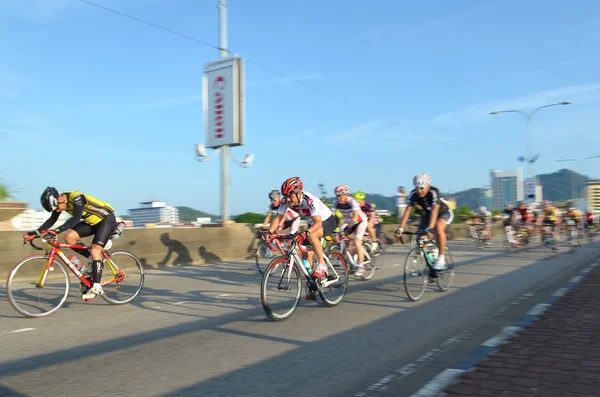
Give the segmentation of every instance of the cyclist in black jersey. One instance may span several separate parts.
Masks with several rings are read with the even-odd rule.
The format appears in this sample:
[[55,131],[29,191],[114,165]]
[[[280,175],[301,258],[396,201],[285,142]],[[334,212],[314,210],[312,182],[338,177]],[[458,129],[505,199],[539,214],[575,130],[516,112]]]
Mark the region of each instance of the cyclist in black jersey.
[[[40,200],[44,209],[52,214],[50,218],[43,223],[37,230],[26,233],[24,237],[28,240],[40,236],[48,240],[52,239],[64,231],[68,231],[64,239],[66,244],[73,245],[81,238],[94,235],[90,250],[73,249],[77,252],[87,258],[92,258],[91,268],[82,268],[83,275],[94,274],[93,286],[81,298],[85,300],[92,299],[96,296],[104,293],[100,282],[103,269],[102,252],[116,228],[116,218],[111,205],[81,192],[77,191],[59,193],[55,187],[47,187],[41,196]],[[72,215],[64,224],[50,231],[50,229],[58,219],[62,210]]]
[[446,229],[452,222],[454,215],[447,202],[442,198],[438,189],[430,185],[430,175],[424,173],[416,175],[413,179],[415,189],[411,191],[407,200],[407,207],[396,232],[396,237],[401,237],[408,219],[412,213],[413,208],[417,205],[423,208],[423,215],[418,229],[428,233],[428,237],[433,239],[435,230],[436,240],[440,254],[436,262],[432,267],[436,270],[443,270],[446,268],[445,263],[445,253],[447,240],[446,233]]

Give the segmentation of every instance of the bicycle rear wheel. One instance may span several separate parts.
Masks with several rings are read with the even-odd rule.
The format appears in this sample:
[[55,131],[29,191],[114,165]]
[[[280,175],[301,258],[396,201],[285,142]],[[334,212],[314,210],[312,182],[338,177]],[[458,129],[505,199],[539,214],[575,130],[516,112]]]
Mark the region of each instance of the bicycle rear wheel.
[[8,276],[6,287],[8,301],[16,311],[27,317],[35,318],[46,317],[56,312],[65,302],[69,294],[70,284],[68,274],[64,266],[59,261],[54,261],[44,278],[47,257],[43,255],[37,255],[26,258],[15,266]]
[[139,259],[133,254],[127,251],[119,250],[111,253],[110,258],[106,260],[104,268],[105,278],[110,269],[110,278],[101,282],[104,292],[103,297],[109,304],[118,305],[129,303],[138,296],[143,287],[145,277],[142,265]]
[[299,304],[302,288],[301,272],[298,268],[299,264],[295,263],[291,267],[289,259],[285,256],[282,256],[274,258],[265,269],[261,284],[261,301],[263,308],[268,316],[275,321],[281,321],[290,317]]
[[423,295],[426,289],[429,279],[429,269],[426,263],[426,260],[419,249],[413,249],[408,254],[405,261],[404,270],[404,282],[405,290],[409,299],[412,301],[418,301]]
[[454,280],[455,274],[455,264],[452,252],[450,248],[446,246],[446,252],[445,254],[447,270],[441,271],[443,272],[438,272],[436,280],[438,286],[441,291],[444,292],[451,288]]
[[317,280],[317,284],[319,285],[319,294],[324,304],[329,307],[336,306],[342,301],[346,291],[348,283],[348,270],[346,261],[339,251],[333,251],[327,258],[328,275],[326,281]]

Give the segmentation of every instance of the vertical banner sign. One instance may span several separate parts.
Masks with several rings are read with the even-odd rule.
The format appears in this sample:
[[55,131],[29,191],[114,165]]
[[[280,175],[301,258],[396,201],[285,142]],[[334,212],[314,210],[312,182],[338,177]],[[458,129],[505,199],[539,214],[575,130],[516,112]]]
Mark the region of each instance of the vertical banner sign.
[[244,110],[244,85],[243,62],[240,57],[229,57],[216,60],[205,64],[203,80],[203,110],[206,144],[206,148],[216,148],[222,146],[243,146],[245,141]]

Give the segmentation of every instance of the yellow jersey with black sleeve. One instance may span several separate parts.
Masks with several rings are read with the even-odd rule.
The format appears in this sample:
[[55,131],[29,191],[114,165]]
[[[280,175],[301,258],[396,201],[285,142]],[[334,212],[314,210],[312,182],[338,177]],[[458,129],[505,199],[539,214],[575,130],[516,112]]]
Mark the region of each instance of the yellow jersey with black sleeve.
[[544,217],[544,220],[552,221],[556,222],[557,220],[557,213],[556,208],[552,206],[549,206],[544,208],[542,213]]
[[96,198],[78,191],[71,192],[64,192],[68,198],[66,211],[73,216],[73,212],[76,206],[83,206],[83,211],[81,217],[82,221],[83,221],[91,226],[93,226],[99,223],[111,214],[115,212],[111,205]]

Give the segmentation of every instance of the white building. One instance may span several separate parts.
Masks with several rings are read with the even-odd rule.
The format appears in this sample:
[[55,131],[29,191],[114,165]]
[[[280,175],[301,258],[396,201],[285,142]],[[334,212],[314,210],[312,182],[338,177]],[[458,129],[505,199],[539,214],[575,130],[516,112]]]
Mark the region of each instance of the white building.
[[524,192],[525,202],[528,204],[540,204],[542,201],[542,187],[538,178],[534,177],[535,178],[529,178],[525,180],[524,185]]
[[[24,231],[31,231],[37,229],[52,215],[48,212],[43,210],[41,211],[36,211],[31,209],[27,209],[18,215],[12,218],[11,221],[12,226],[17,230]],[[62,211],[58,219],[55,224],[55,227],[63,224],[67,220],[72,216],[65,211]]]
[[131,209],[129,210],[129,217],[132,222],[134,227],[143,227],[147,224],[160,224],[179,225],[179,210],[175,207],[169,206],[163,201],[150,201],[148,202],[141,202],[139,208]]
[[515,171],[509,172],[491,170],[490,173],[492,192],[492,209],[503,209],[509,202],[514,204],[524,199],[522,172],[520,168]]

